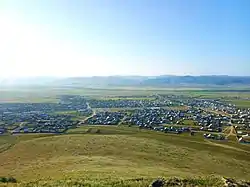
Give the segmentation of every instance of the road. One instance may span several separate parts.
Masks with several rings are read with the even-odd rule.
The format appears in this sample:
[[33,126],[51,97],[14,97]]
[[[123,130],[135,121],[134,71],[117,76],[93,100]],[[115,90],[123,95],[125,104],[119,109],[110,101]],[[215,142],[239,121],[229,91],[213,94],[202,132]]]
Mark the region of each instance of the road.
[[88,102],[87,104],[87,108],[93,111],[93,113],[92,114],[81,121],[80,121],[79,125],[85,124],[87,120],[96,115],[96,111],[91,108]]
[[206,142],[212,145],[222,147],[227,149],[231,149],[237,151],[244,152],[250,154],[250,151],[249,151],[235,147],[229,145],[216,143],[208,140],[205,140]]
[[120,125],[124,122],[124,121],[126,118],[126,116],[124,116],[122,120],[121,118],[121,121],[117,124]]

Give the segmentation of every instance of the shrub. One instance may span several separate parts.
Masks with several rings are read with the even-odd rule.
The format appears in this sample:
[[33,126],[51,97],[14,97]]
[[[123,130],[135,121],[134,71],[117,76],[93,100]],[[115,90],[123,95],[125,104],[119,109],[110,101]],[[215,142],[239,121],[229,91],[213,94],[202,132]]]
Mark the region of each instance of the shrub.
[[0,182],[5,183],[7,182],[7,178],[5,177],[0,177]]
[[8,180],[9,183],[17,183],[17,180],[15,178],[11,177],[9,177]]
[[17,183],[17,180],[15,178],[11,177],[0,177],[0,182],[3,183]]

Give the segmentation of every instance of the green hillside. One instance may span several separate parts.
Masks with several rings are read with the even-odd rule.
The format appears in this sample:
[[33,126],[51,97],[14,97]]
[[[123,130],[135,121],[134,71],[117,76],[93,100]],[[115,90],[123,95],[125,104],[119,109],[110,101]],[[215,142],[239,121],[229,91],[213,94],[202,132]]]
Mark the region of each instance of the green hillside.
[[115,183],[120,184],[117,186],[144,186],[159,177],[170,177],[191,178],[204,177],[212,175],[216,177],[216,179],[196,179],[198,182],[204,180],[207,182],[212,181],[215,185],[218,178],[225,176],[245,180],[250,179],[250,147],[247,145],[240,145],[233,142],[221,143],[204,140],[201,135],[189,136],[189,134],[177,135],[172,135],[133,128],[123,127],[87,126],[69,131],[66,135],[31,135],[7,136],[0,136],[0,176],[10,176],[15,177],[23,186],[26,182],[37,181],[41,186],[44,181],[49,184],[60,186],[62,181],[68,181],[73,187],[72,181],[95,185],[104,186]]

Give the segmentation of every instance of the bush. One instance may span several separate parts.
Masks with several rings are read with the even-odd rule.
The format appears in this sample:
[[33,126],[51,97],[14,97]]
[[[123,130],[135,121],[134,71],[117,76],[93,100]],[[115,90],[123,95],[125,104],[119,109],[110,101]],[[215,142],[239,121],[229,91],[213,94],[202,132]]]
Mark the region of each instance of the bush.
[[0,182],[5,183],[7,182],[7,178],[5,177],[0,177]]
[[0,183],[17,183],[17,180],[15,178],[11,177],[0,177]]
[[97,129],[96,133],[99,134],[100,134],[101,130],[100,132],[100,129]]
[[17,180],[15,178],[11,177],[9,177],[8,180],[9,183],[17,183]]

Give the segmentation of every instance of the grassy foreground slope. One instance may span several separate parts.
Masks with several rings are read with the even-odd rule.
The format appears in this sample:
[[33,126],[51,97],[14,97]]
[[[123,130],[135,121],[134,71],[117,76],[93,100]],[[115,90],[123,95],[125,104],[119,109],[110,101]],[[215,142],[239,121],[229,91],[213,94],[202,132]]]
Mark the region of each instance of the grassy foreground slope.
[[[240,145],[233,142],[222,143],[206,141],[201,136],[177,135],[172,135],[148,131],[144,130],[140,131],[136,128],[118,127],[88,126],[72,130],[65,135],[23,135],[11,137],[7,136],[0,136],[0,147],[6,144],[5,139],[11,139],[12,145],[4,149],[0,149],[0,176],[13,176],[23,185],[31,181],[40,181],[31,184],[37,185],[45,183],[54,186],[62,186],[63,183],[67,186],[72,186],[76,183],[88,184],[94,186],[143,186],[147,185],[154,179],[160,177],[174,177],[189,178],[204,177],[209,175],[213,175],[219,177],[225,176],[240,179],[250,179],[250,147],[247,145]],[[200,183],[211,187],[211,182],[220,187],[222,181],[218,181],[214,179],[193,179],[193,183]]]

